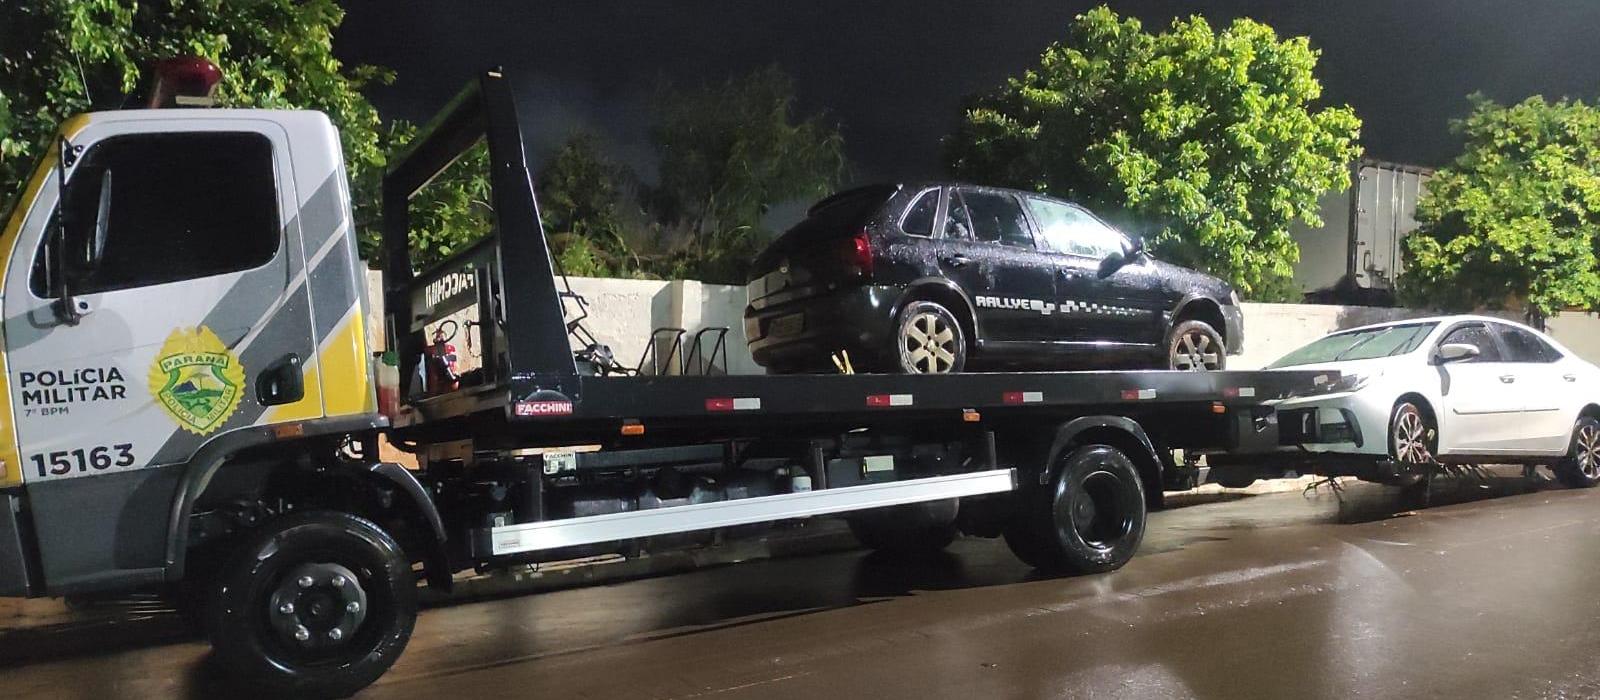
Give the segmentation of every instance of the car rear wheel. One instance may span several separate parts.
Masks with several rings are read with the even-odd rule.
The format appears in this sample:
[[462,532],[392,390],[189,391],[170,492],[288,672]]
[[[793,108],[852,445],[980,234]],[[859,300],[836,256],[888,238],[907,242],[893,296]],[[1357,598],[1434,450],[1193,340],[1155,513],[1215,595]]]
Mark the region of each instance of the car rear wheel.
[[966,343],[960,323],[950,311],[940,304],[929,301],[915,301],[905,306],[900,313],[897,334],[897,370],[907,374],[939,374],[960,372],[964,367],[967,352]]
[[1180,323],[1173,328],[1168,341],[1168,367],[1173,370],[1190,371],[1216,371],[1226,369],[1226,348],[1220,333],[1205,321],[1189,320]]
[[1590,488],[1600,484],[1600,421],[1588,416],[1582,416],[1576,423],[1568,456],[1557,465],[1556,474],[1562,483],[1572,488]]

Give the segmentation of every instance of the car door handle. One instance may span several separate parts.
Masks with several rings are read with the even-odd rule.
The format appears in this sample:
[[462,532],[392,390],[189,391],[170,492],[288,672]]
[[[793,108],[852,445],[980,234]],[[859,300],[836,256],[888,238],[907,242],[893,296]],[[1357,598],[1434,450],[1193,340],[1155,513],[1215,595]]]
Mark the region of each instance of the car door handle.
[[957,268],[963,267],[971,263],[971,259],[963,255],[958,254],[944,257],[940,261],[949,266]]
[[1567,382],[1577,382],[1577,376],[1573,374],[1565,374],[1562,378]]
[[1085,271],[1074,269],[1060,269],[1059,272],[1060,277],[1065,280],[1071,280],[1088,274]]
[[1498,378],[1502,383],[1506,383],[1508,384],[1516,382],[1516,377],[1513,375],[1502,375]]

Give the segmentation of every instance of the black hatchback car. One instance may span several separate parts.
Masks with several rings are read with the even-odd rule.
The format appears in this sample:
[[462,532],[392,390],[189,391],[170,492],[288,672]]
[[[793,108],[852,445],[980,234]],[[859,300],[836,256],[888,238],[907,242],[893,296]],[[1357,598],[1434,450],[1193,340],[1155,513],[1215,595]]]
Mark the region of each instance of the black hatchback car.
[[1129,237],[1078,205],[1033,193],[949,183],[871,186],[837,193],[811,207],[806,219],[775,240],[757,259],[748,288],[745,329],[755,361],[774,372],[834,371],[834,356],[844,350],[857,370],[917,373],[958,372],[970,366],[1061,368],[1133,366],[1216,371],[1243,348],[1242,316],[1234,289],[1216,278],[1153,259],[1138,238]]

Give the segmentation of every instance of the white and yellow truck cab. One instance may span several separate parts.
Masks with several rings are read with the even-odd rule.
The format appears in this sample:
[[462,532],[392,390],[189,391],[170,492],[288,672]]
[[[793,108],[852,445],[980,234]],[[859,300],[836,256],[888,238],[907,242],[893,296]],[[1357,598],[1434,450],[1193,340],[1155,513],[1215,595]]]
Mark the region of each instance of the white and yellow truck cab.
[[[383,188],[384,343],[398,358],[398,404],[380,414],[361,261],[338,131],[322,113],[283,110],[143,109],[93,113],[70,119],[22,192],[0,238],[3,339],[0,379],[0,596],[47,596],[167,591],[201,619],[221,661],[240,679],[290,693],[348,695],[378,678],[403,651],[414,623],[418,580],[446,590],[458,571],[637,550],[657,536],[829,514],[847,514],[864,543],[878,548],[940,548],[958,533],[1004,538],[1021,557],[1043,569],[1093,573],[1120,567],[1139,546],[1147,508],[1193,479],[1171,450],[1273,450],[1277,433],[1264,402],[1329,381],[1329,373],[1165,372],[1005,373],[940,376],[636,376],[630,371],[601,372],[575,358],[570,318],[539,220],[513,90],[499,71],[482,74],[396,159]],[[489,148],[495,230],[460,255],[424,270],[409,259],[410,217],[417,192],[476,143]],[[429,333],[442,318],[476,306],[483,367],[456,377],[429,356]],[[215,68],[183,61],[157,101],[194,105],[215,87]],[[378,460],[379,436],[417,456],[414,469]]]

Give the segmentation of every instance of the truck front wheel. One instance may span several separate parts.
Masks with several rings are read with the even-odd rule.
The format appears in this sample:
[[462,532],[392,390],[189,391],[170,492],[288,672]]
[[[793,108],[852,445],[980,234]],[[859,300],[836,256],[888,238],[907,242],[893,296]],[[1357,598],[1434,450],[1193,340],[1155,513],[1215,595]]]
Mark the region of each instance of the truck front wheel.
[[1009,547],[1022,561],[1045,572],[1082,574],[1106,572],[1120,568],[1133,556],[1143,538],[1147,511],[1142,482],[1133,463],[1117,448],[1107,445],[1087,445],[1072,450],[1059,459],[1047,483],[1020,492],[1020,510],[1003,534]]
[[236,679],[288,696],[344,697],[354,693],[376,680],[393,664],[408,643],[416,619],[416,584],[408,559],[395,539],[371,521],[348,513],[316,510],[289,516],[268,524],[222,568],[213,584],[213,604],[206,609],[209,632],[218,660]]

